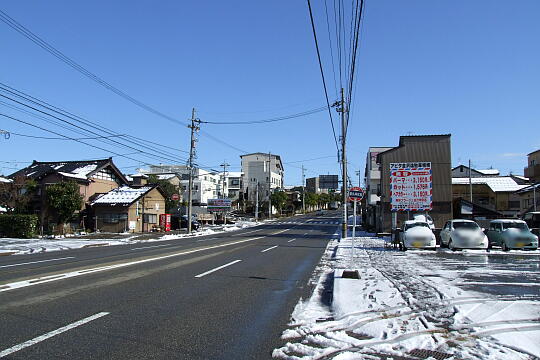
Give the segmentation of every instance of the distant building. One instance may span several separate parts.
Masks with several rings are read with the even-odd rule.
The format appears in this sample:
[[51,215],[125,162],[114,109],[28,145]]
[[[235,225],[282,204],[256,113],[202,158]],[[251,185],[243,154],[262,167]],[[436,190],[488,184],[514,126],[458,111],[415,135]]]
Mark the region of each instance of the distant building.
[[[220,180],[218,186],[219,191],[218,192],[220,196],[225,196],[223,197],[231,199],[234,201],[238,200],[242,187],[242,178],[243,172],[226,172],[224,177],[223,173],[219,174]],[[222,188],[224,184],[224,190]],[[222,178],[225,177],[225,180]]]
[[[194,205],[206,205],[208,200],[212,198],[217,198],[220,186],[220,174],[217,172],[204,170],[199,168],[193,168],[193,185],[192,200]],[[161,179],[165,179],[176,185],[181,187],[181,197],[183,201],[187,201],[188,197],[189,175],[189,168],[185,165],[151,165],[148,170],[140,169],[139,172],[148,175],[154,175]]]
[[277,189],[283,189],[284,173],[283,164],[280,156],[278,155],[259,152],[240,156],[241,160],[242,175],[242,188],[243,198],[254,204],[257,192],[259,196],[259,201],[268,201],[270,193]]
[[[500,176],[500,171],[496,169],[476,169],[470,168],[470,176],[473,177],[496,176]],[[464,165],[460,165],[452,168],[452,178],[463,177],[469,177],[469,167]]]
[[480,206],[483,209],[491,210],[505,217],[517,217],[521,209],[520,196],[515,193],[528,185],[520,185],[510,176],[485,176],[481,177],[471,177],[469,183],[469,178],[459,177],[452,178],[452,196],[455,201],[455,208],[454,217],[475,219],[486,216],[483,214],[477,214],[473,211],[469,213],[460,212],[459,200],[463,199],[470,203],[471,186],[472,188],[472,204]]
[[[390,189],[390,163],[417,162],[431,162],[432,170],[432,209],[429,213],[433,219],[436,227],[442,227],[446,221],[452,217],[452,185],[451,150],[450,135],[419,135],[417,136],[400,136],[399,146],[389,149],[378,154],[377,161],[380,165],[381,173],[381,184],[380,207],[380,216],[377,222],[377,231],[389,232],[392,227],[392,219]],[[406,212],[397,212],[397,226],[401,225],[411,215]]]
[[317,193],[327,193],[334,192],[339,189],[339,179],[338,175],[319,175],[318,177],[306,178],[306,192]]
[[377,227],[377,220],[381,218],[380,208],[381,185],[381,172],[380,165],[377,161],[378,155],[382,152],[392,149],[391,147],[370,147],[366,157],[366,166],[364,175],[365,189],[365,195],[363,203],[364,213],[364,218],[363,218],[365,226],[370,229],[375,229],[382,226],[380,223]]
[[524,170],[524,176],[530,179],[531,182],[536,183],[540,182],[540,149],[530,153],[527,155],[528,159],[527,160],[528,166]]

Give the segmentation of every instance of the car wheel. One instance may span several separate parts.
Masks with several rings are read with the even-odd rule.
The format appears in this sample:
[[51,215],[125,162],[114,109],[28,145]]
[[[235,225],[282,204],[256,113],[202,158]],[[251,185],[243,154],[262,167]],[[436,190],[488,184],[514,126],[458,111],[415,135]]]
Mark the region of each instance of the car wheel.
[[502,251],[507,252],[509,251],[509,249],[504,240],[503,239],[502,246]]
[[440,246],[442,248],[446,248],[447,246],[444,242],[442,238],[443,237],[441,237],[440,241],[441,239]]
[[455,251],[458,249],[454,247],[453,244],[452,240],[450,240],[448,245],[449,249],[455,252]]

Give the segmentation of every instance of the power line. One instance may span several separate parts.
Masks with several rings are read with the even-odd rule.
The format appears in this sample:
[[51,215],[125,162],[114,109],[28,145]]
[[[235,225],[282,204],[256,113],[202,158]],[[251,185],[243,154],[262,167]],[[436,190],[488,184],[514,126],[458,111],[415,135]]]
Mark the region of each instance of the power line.
[[[67,138],[59,137],[49,137],[37,136],[25,134],[18,133],[10,131],[11,134],[18,136],[32,138],[38,139],[53,140],[72,140]],[[121,134],[119,135],[101,136],[95,137],[77,138],[77,140],[91,140],[107,138],[123,136],[125,136]]]
[[167,115],[144,103],[134,98],[128,94],[107,82],[95,74],[91,72],[73,60],[51,45],[34,33],[12,18],[6,13],[0,9],[0,20],[22,35],[27,38],[46,51],[85,76],[109,90],[143,109],[174,123],[180,124],[184,124],[176,119]]
[[321,107],[309,110],[299,113],[278,117],[261,120],[247,121],[231,121],[227,122],[205,121],[201,121],[201,123],[209,124],[224,125],[239,125],[256,124],[276,122],[291,119],[305,116],[317,113],[326,110],[326,106]]
[[330,116],[331,125],[336,146],[339,152],[339,148],[335,131],[332,114],[326,83],[321,59],[320,54],[319,47],[317,39],[311,4],[310,0],[307,0],[309,12],[312,28],[314,38],[317,54],[318,61],[322,79],[327,106],[328,112]]

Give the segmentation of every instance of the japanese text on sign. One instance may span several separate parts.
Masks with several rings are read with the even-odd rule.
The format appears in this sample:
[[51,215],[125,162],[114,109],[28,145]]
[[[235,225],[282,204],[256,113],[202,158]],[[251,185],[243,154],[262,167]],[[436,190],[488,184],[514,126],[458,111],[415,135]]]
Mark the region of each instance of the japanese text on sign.
[[406,211],[431,210],[432,206],[432,175],[431,162],[406,162],[402,163],[390,163],[390,185],[391,211]]

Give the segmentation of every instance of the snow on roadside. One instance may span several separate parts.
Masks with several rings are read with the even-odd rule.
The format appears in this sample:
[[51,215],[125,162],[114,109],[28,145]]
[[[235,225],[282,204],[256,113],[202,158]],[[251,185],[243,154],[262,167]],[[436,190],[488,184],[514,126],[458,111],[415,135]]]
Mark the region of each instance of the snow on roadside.
[[[354,260],[351,265],[351,239],[330,242],[318,270],[322,274],[312,297],[306,301],[300,301],[293,314],[289,329],[284,331],[282,337],[287,344],[273,351],[273,357],[281,359],[369,359],[378,354],[386,354],[390,356],[409,356],[419,349],[430,351],[433,356],[442,354],[460,359],[530,359],[534,356],[540,357],[540,347],[536,340],[540,338],[540,302],[517,299],[508,300],[460,288],[451,282],[460,276],[458,270],[450,270],[445,264],[426,260],[425,252],[418,251],[400,252],[384,248],[383,240],[363,235],[357,243]],[[323,276],[334,271],[333,301],[330,306],[321,302],[320,294],[325,292]],[[341,278],[343,269],[357,269],[360,274],[360,279]]]
[[227,231],[234,231],[258,225],[260,223],[243,221],[236,224],[218,228],[206,228],[190,235],[184,234],[168,234],[149,239],[136,239],[143,234],[125,234],[126,238],[104,239],[77,239],[75,236],[50,239],[45,238],[41,239],[0,238],[0,255],[17,255],[57,251],[82,248],[87,247],[124,245],[128,244],[141,243],[180,239],[188,237],[196,237],[215,234]]

